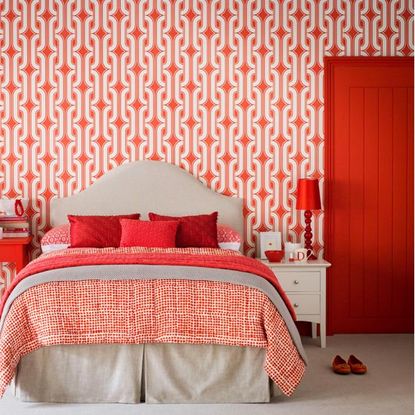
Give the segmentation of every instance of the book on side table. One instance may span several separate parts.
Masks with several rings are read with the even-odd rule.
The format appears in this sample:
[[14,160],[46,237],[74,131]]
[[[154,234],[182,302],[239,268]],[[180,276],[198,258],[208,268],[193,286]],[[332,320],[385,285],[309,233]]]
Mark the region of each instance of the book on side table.
[[29,221],[27,216],[19,216],[9,215],[11,216],[4,215],[0,215],[0,228],[2,228],[2,238],[22,238],[30,236],[30,226]]

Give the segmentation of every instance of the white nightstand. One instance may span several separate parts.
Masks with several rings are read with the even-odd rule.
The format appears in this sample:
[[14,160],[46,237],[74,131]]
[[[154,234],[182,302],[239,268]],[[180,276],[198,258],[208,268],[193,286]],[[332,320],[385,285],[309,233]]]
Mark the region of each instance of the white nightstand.
[[306,262],[286,262],[276,263],[265,260],[260,260],[266,265],[271,268],[294,306],[298,321],[305,321],[312,322],[312,337],[316,339],[317,331],[317,324],[320,324],[320,339],[322,348],[326,348],[326,269],[332,265],[326,261],[318,259]]

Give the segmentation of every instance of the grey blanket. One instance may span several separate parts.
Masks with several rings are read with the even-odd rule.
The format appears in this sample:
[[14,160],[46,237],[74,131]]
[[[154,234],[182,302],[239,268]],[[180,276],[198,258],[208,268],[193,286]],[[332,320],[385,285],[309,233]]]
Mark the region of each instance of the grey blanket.
[[56,281],[102,280],[161,279],[177,279],[204,280],[226,282],[247,286],[262,291],[274,304],[284,320],[292,338],[303,360],[307,363],[307,358],[297,329],[291,316],[284,302],[275,288],[265,279],[249,273],[231,270],[201,267],[185,266],[147,265],[131,264],[133,265],[93,265],[55,269],[35,274],[22,280],[14,289],[7,300],[0,321],[0,333],[3,327],[6,316],[14,300],[25,291],[40,284]]

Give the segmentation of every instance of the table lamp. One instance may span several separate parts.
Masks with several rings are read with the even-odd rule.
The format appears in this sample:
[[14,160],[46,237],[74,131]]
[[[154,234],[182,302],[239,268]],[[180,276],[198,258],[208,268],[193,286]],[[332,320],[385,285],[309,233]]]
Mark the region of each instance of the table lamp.
[[319,190],[318,179],[306,178],[299,178],[297,186],[297,195],[296,210],[304,210],[305,223],[304,246],[310,259],[316,259],[316,257],[313,253],[312,248],[312,230],[311,226],[312,220],[312,210],[320,210],[321,208],[320,194]]

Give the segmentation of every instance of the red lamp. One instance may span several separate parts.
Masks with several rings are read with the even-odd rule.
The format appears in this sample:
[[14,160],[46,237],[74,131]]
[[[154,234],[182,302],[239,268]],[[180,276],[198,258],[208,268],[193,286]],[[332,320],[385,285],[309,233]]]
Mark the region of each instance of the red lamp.
[[312,233],[311,222],[312,214],[311,210],[320,210],[321,208],[320,194],[319,190],[318,179],[302,178],[298,180],[297,189],[297,197],[296,210],[305,210],[304,215],[306,225],[304,239],[305,241],[304,246],[307,250],[307,255],[311,255],[309,259],[317,259],[312,253]]

